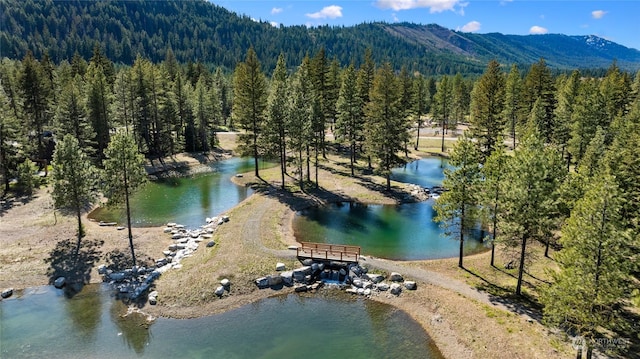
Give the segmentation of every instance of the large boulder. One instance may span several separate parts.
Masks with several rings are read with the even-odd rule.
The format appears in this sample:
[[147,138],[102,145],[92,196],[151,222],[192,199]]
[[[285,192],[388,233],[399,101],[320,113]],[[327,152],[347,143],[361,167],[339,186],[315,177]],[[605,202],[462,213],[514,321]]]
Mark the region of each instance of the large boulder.
[[379,283],[383,281],[384,280],[384,276],[380,274],[368,273],[364,276],[367,278],[372,282],[375,283]]
[[214,292],[214,294],[220,297],[224,294],[225,290],[224,286],[218,286]]
[[293,276],[293,272],[291,271],[280,272],[280,278],[281,276],[284,285],[288,286],[292,286],[294,283]]
[[402,275],[396,272],[392,272],[389,279],[393,282],[401,282],[404,280]]
[[262,277],[257,279],[256,278],[255,282],[258,288],[262,289],[270,287],[269,286],[269,279],[266,277]]
[[283,280],[281,276],[279,275],[271,275],[267,276],[269,284],[269,286],[277,286],[282,284],[283,282]]
[[405,288],[409,290],[415,290],[417,289],[417,285],[416,282],[412,281],[406,281],[403,283]]
[[304,282],[305,280],[305,276],[311,273],[311,267],[307,266],[304,266],[293,270],[293,275],[294,279],[298,282]]
[[13,293],[14,289],[13,288],[9,288],[4,290],[0,293],[1,298],[6,298],[10,297]]
[[402,290],[402,286],[400,284],[396,283],[392,283],[390,287],[390,293],[394,295],[398,295],[400,294]]
[[278,262],[276,265],[276,271],[284,271],[286,269],[286,265],[284,263]]
[[380,291],[386,291],[390,289],[389,284],[385,283],[379,283],[376,285],[376,289]]
[[220,284],[224,287],[226,288],[230,286],[230,280],[226,278],[225,278],[221,280]]
[[53,283],[55,287],[59,289],[63,287],[66,283],[66,278],[64,277],[58,277]]

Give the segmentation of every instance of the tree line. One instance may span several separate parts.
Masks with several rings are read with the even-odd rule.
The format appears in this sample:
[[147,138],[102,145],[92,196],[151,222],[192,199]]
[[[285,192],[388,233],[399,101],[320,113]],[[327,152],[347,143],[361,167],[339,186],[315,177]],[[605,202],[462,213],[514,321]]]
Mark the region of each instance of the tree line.
[[455,145],[451,155],[452,169],[446,170],[445,187],[449,189],[437,201],[438,218],[459,234],[461,245],[459,266],[463,267],[462,244],[467,230],[479,224],[491,232],[488,238],[492,245],[491,266],[495,265],[495,244],[503,247],[517,269],[516,295],[524,295],[523,274],[534,259],[530,247],[534,241],[545,246],[544,256],[549,256],[549,247],[555,248],[559,270],[551,273],[552,283],[540,290],[545,322],[586,338],[585,347],[589,358],[598,340],[608,330],[625,332],[631,324],[624,317],[625,308],[639,295],[640,211],[637,178],[640,167],[634,152],[640,137],[640,77],[620,71],[614,62],[603,78],[584,77],[578,71],[553,78],[542,60],[531,67],[523,80],[516,66],[504,73],[497,62],[490,62],[484,73],[475,83],[471,98],[469,131]]

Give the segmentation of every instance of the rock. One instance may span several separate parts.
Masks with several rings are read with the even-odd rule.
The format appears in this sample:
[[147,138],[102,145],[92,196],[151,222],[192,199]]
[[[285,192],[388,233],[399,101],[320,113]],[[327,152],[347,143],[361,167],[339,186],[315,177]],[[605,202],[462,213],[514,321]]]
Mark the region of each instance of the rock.
[[240,178],[244,177],[243,176],[243,174],[236,174],[235,177]]
[[173,222],[169,222],[168,224],[167,222],[167,227],[175,227],[177,224]]
[[127,228],[123,226],[119,226],[115,228],[119,231],[121,231]]
[[286,265],[284,263],[278,262],[276,265],[276,271],[284,271],[286,269]]
[[386,283],[379,283],[378,285],[377,283],[376,289],[380,291],[385,291],[389,290],[389,285]]
[[369,289],[373,288],[373,283],[369,281],[363,281],[363,283],[362,287],[365,289]]
[[404,287],[409,290],[415,290],[417,289],[417,285],[416,282],[412,281],[405,281],[404,283]]
[[161,267],[167,264],[167,259],[165,258],[160,258],[162,259],[157,259],[156,261],[156,265],[157,267]]
[[367,273],[366,275],[366,279],[367,278],[374,283],[379,283],[383,281],[384,280],[384,276],[380,274]]
[[311,264],[311,268],[312,272],[315,272],[319,270],[319,266],[317,262],[316,264],[315,262]]
[[174,229],[170,227],[165,227],[163,230],[164,233],[172,233],[170,232]]
[[223,222],[228,222],[229,220],[229,216],[226,215],[222,215],[221,218]]
[[321,271],[325,269],[325,263],[319,263],[318,265],[318,269]]
[[59,289],[63,287],[66,283],[66,278],[64,277],[58,277],[54,282],[54,286]]
[[389,279],[394,282],[402,282],[404,280],[401,274],[400,274],[396,272],[392,272]]
[[269,287],[269,279],[266,277],[263,277],[256,279],[255,282],[258,288],[263,289]]
[[402,286],[400,284],[396,283],[392,283],[390,287],[390,293],[394,295],[398,295],[400,294],[402,290]]
[[210,248],[214,246],[215,244],[215,242],[213,241],[209,241],[206,245],[206,247]]
[[101,275],[103,275],[107,273],[107,269],[106,265],[103,264],[103,265],[98,266],[98,273]]
[[172,239],[176,240],[179,239],[183,238],[184,237],[183,233],[177,233],[172,235]]
[[292,245],[287,247],[289,248],[287,249],[292,250],[297,250],[298,248],[298,246]]
[[282,284],[282,277],[278,275],[268,275],[267,277],[269,281],[269,286],[271,287],[276,286]]
[[359,278],[354,278],[353,282],[352,283],[354,286],[358,288],[362,288],[363,286],[363,281]]
[[344,276],[348,275],[347,274],[347,271],[343,268],[342,267],[339,271],[339,275]]
[[357,294],[360,295],[364,295],[365,289],[361,288],[358,288],[357,290]]
[[371,289],[367,288],[368,289],[364,289],[364,293],[362,293],[366,296],[370,296],[371,294]]
[[4,290],[0,293],[0,297],[4,299],[5,298],[10,298],[8,297],[12,296],[14,290],[13,288],[9,288]]
[[214,292],[214,294],[220,297],[224,294],[225,289],[224,286],[219,286],[219,288],[218,286]]
[[174,269],[180,269],[182,268],[182,264],[176,264],[171,267]]
[[345,290],[346,293],[357,294],[357,288],[349,288]]
[[281,272],[280,274],[280,278],[281,276],[284,285],[288,286],[292,286],[294,282],[293,277],[293,272],[291,271],[287,271],[285,272]]
[[306,292],[308,291],[308,287],[305,285],[298,285],[300,286],[296,286],[294,289],[295,292]]
[[220,284],[224,287],[225,287],[225,288],[230,286],[230,280],[226,278],[225,278],[221,280]]
[[178,248],[177,244],[172,244],[168,246],[168,250],[174,252],[172,251],[176,251]]
[[149,297],[156,297],[158,296],[158,292],[154,290],[155,291],[153,291],[149,293]]
[[307,258],[303,260],[301,261],[303,262],[301,262],[303,266],[310,266],[314,263],[313,260],[314,259]]
[[157,303],[157,298],[154,296],[149,296],[148,299],[149,304],[152,305],[156,305]]
[[125,278],[125,273],[121,272],[115,272],[108,275],[110,280],[112,280],[118,282],[123,281]]

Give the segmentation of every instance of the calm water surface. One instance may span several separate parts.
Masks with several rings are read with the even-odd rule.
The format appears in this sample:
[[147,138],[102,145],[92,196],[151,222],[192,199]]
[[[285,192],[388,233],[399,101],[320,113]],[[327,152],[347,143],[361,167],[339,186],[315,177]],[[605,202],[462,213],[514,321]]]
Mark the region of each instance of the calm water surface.
[[[235,185],[230,179],[236,174],[253,170],[253,159],[235,157],[230,159],[217,162],[211,164],[212,172],[184,178],[171,178],[148,182],[144,187],[135,193],[131,200],[132,226],[142,227],[149,226],[160,226],[169,222],[175,222],[193,228],[203,225],[206,218],[218,215],[230,209],[249,196],[253,192],[250,188]],[[126,212],[121,208],[107,208],[101,207],[91,213],[90,217],[100,221],[126,223]],[[260,168],[274,166],[265,162]]]
[[[434,199],[422,202],[404,204],[395,206],[348,203],[341,203],[320,207],[312,207],[299,212],[294,221],[294,233],[298,241],[356,245],[362,247],[363,254],[392,259],[405,260],[432,259],[458,256],[460,241],[444,234],[444,230],[433,219],[436,214],[433,209]],[[437,158],[426,158],[410,163],[405,167],[393,170],[393,180],[416,184],[426,187],[440,186],[444,178],[443,169],[448,165],[445,159]],[[485,250],[485,246],[477,239],[481,235],[474,231],[465,242],[465,255]]]
[[223,314],[195,319],[183,320],[159,318],[147,328],[137,316],[121,317],[125,310],[123,304],[111,298],[105,286],[90,285],[71,299],[66,298],[62,291],[49,286],[29,289],[21,296],[0,302],[0,358],[218,358],[364,358],[443,358],[420,325],[403,312],[390,306],[332,290],[325,290],[308,297],[295,294],[280,296],[260,301]]

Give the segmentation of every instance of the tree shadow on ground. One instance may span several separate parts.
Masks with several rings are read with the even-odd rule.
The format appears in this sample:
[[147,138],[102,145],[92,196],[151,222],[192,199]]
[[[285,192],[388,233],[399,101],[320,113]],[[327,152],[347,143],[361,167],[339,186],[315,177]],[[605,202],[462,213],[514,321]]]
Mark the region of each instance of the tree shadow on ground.
[[[494,284],[482,276],[472,271],[465,268],[464,270],[468,273],[482,281],[483,282],[475,286],[479,291],[487,293],[491,303],[498,304],[506,308],[513,313],[520,315],[525,315],[534,320],[542,323],[542,305],[534,298],[525,292],[520,295],[515,294],[513,289],[508,288]],[[528,288],[532,289],[535,287],[530,283],[523,280],[523,285]]]
[[17,205],[19,204],[24,205],[28,203],[35,198],[33,194],[10,194],[4,193],[0,198],[0,217],[4,216],[7,212]]
[[57,278],[62,277],[66,278],[65,293],[66,296],[71,297],[80,292],[84,285],[89,283],[91,278],[91,271],[95,264],[99,259],[101,253],[99,249],[102,245],[104,241],[94,240],[88,240],[66,239],[58,242],[56,246],[45,260],[50,266],[46,273],[49,278],[49,283],[52,285]]

